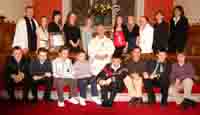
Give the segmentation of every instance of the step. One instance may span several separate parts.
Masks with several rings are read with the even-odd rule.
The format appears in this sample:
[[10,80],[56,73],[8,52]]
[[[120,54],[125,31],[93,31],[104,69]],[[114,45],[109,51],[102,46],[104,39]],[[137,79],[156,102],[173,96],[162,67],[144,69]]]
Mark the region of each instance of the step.
[[[130,96],[129,98],[128,93],[118,93],[115,99],[116,102],[127,102],[130,100]],[[194,101],[200,102],[200,93],[194,93],[196,94],[191,94],[193,95],[189,98],[196,100]],[[7,99],[8,97],[5,91],[1,91],[0,93],[0,97],[4,98],[2,99]],[[51,97],[53,100],[57,100],[57,95],[56,91],[52,91],[51,93]],[[18,98],[22,98],[22,91],[19,90],[15,92],[16,97]],[[38,98],[41,99],[42,99],[44,92],[45,91],[38,91]],[[161,97],[160,93],[156,93],[156,101],[159,102],[160,102]],[[170,95],[169,96],[168,101],[171,102],[175,102],[175,97],[174,97]],[[87,92],[87,101],[91,101],[91,93],[89,92]],[[143,96],[144,101],[147,101],[147,95],[145,92]],[[68,92],[65,92],[64,95],[66,101],[68,98]],[[31,93],[29,93],[29,98],[31,99],[33,98]]]

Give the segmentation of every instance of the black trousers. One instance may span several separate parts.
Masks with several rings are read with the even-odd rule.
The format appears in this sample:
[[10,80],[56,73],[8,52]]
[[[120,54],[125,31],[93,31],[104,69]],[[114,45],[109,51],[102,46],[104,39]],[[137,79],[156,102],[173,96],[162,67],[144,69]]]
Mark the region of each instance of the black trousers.
[[161,104],[167,104],[168,95],[169,83],[165,82],[167,81],[156,79],[152,79],[154,80],[148,79],[144,79],[144,87],[146,90],[148,94],[148,102],[150,103],[155,102],[156,98],[155,99],[155,94],[153,90],[154,87],[159,87],[161,92],[162,97],[161,98]]
[[45,88],[44,99],[49,100],[50,99],[50,95],[52,86],[52,78],[44,78],[40,80],[32,80],[32,93],[34,97],[35,100],[37,100],[38,94],[38,90],[37,89],[38,85],[42,85],[41,84],[45,85]]
[[[101,86],[101,99],[104,101],[109,101],[113,102],[118,92],[119,92],[123,89],[122,85],[118,85],[121,83],[117,82],[112,82],[110,85],[106,86]],[[110,92],[110,97],[109,95]]]
[[30,81],[26,78],[24,78],[21,82],[17,83],[11,78],[10,78],[6,80],[6,84],[4,85],[6,85],[6,89],[9,96],[11,100],[15,100],[15,95],[14,91],[15,93],[15,88],[18,87],[22,87],[23,89],[23,100],[28,100],[28,95],[30,87]]

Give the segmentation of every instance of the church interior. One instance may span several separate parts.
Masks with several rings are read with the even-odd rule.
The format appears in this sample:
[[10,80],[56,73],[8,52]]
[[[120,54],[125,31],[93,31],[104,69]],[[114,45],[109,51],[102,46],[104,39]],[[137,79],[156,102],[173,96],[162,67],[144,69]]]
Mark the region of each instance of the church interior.
[[[52,13],[55,9],[61,11],[62,15],[62,22],[65,23],[67,15],[70,11],[76,12],[78,19],[78,23],[81,27],[84,22],[84,17],[91,13],[96,4],[103,2],[110,4],[111,8],[110,12],[106,15],[102,16],[94,15],[94,23],[104,23],[106,30],[106,35],[111,38],[115,21],[115,16],[120,15],[125,17],[128,16],[134,16],[135,22],[139,23],[139,16],[148,16],[150,23],[154,24],[154,14],[158,9],[163,11],[165,15],[165,20],[169,22],[172,16],[173,7],[177,5],[182,5],[185,10],[185,14],[188,18],[189,22],[188,38],[185,49],[185,52],[187,56],[187,60],[193,64],[195,71],[195,84],[192,91],[193,93],[193,97],[200,102],[200,39],[200,10],[199,6],[200,2],[199,0],[1,0],[0,9],[0,99],[5,96],[3,77],[5,71],[4,70],[7,63],[7,57],[11,55],[12,49],[12,45],[14,37],[17,20],[24,15],[24,8],[27,6],[32,6],[34,10],[34,17],[40,24],[40,18],[43,16],[47,16],[49,20],[51,20]],[[67,114],[82,115],[103,114],[107,115],[138,114],[142,115],[145,114],[153,114],[157,115],[162,114],[166,115],[170,114],[177,115],[184,115],[188,114],[195,115],[200,115],[200,106],[193,110],[193,109],[183,112],[178,110],[174,103],[170,104],[169,109],[163,109],[158,106],[160,105],[149,106],[135,107],[135,109],[131,107],[127,106],[126,102],[129,98],[127,96],[127,90],[125,90],[116,97],[115,102],[119,101],[121,103],[116,103],[113,108],[109,109],[105,109],[100,107],[96,107],[92,102],[85,108],[79,106],[68,104],[64,109],[56,108],[54,103],[49,104],[41,102],[37,105],[33,106],[29,105],[27,106],[22,104],[18,106],[19,105],[13,105],[5,104],[5,101],[0,102],[0,113],[2,110],[3,114],[1,115],[23,115],[28,114],[33,115],[37,114],[40,115],[44,114],[51,115],[57,114],[60,115]],[[176,62],[176,54],[168,53],[168,59],[172,62]],[[154,59],[155,55],[150,57],[143,57],[145,58]],[[41,94],[43,88],[39,88]],[[174,100],[171,96],[169,100]],[[55,99],[55,91],[53,96]],[[157,95],[160,99],[159,93]],[[53,59],[54,54],[52,54]],[[68,88],[65,89],[68,91]]]

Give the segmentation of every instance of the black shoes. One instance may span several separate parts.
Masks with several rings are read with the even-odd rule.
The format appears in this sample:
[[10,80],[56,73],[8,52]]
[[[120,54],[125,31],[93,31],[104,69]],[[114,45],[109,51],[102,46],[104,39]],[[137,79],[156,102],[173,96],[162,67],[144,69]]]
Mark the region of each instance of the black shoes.
[[130,101],[129,100],[129,105],[134,106],[141,106],[143,103],[143,101],[142,97],[132,97]]
[[105,100],[102,102],[102,106],[105,107],[112,107],[113,102],[110,100]]
[[186,98],[185,97],[183,101],[180,105],[181,109],[184,110],[185,110],[191,107],[193,108],[196,107],[197,103],[193,100]]

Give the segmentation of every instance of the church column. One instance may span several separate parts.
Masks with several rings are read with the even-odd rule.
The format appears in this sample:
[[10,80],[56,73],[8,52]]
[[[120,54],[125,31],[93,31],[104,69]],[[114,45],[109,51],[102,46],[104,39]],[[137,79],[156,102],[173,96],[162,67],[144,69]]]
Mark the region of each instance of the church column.
[[62,0],[62,7],[63,19],[63,23],[65,23],[66,17],[68,14],[72,9],[72,0]]
[[140,16],[144,16],[144,0],[135,0],[135,12],[136,20],[138,23]]

